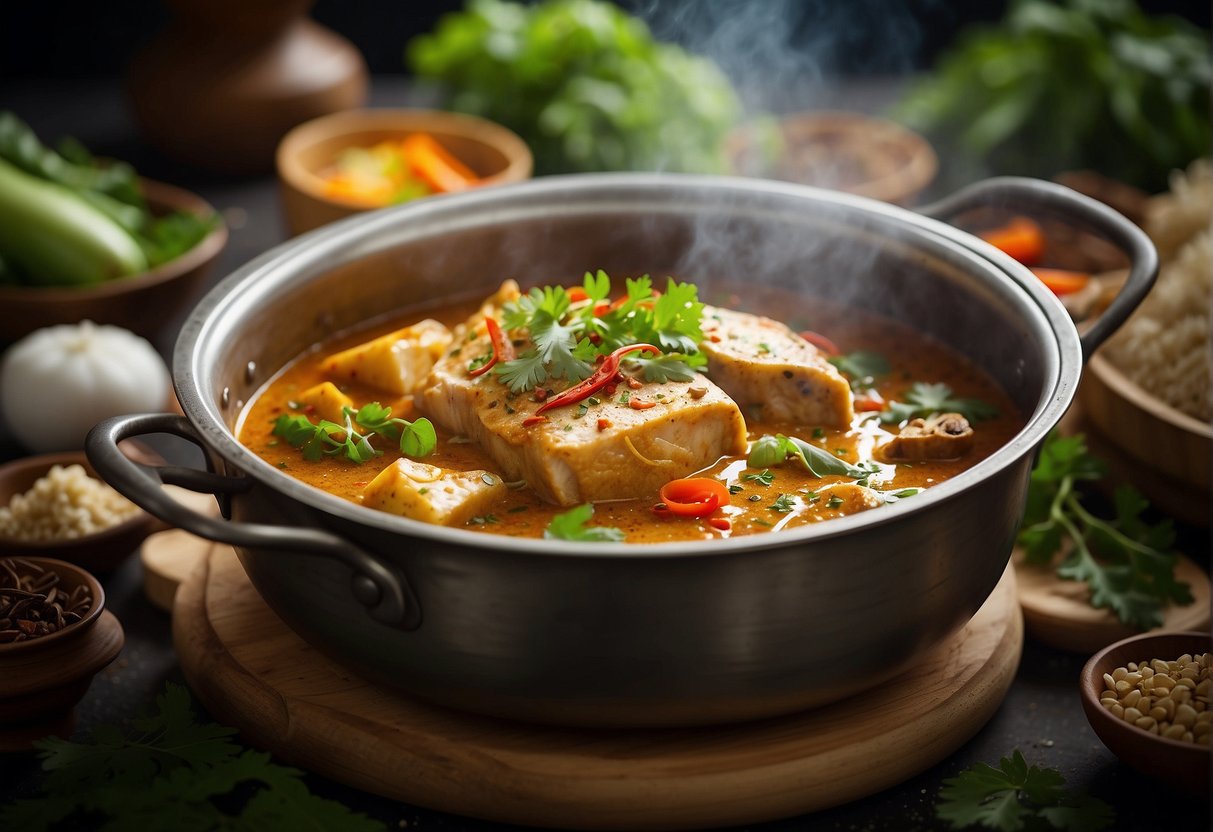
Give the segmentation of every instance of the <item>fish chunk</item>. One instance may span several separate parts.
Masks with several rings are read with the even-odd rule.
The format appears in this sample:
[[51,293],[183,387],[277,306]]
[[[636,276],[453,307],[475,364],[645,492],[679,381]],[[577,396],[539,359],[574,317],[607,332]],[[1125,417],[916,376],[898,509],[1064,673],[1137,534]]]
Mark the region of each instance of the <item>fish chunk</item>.
[[591,402],[550,409],[543,414],[547,419],[531,425],[523,424],[540,405],[530,393],[514,394],[491,373],[469,378],[467,361],[491,348],[483,333],[438,362],[418,400],[419,407],[442,428],[472,438],[490,455],[508,480],[524,479],[547,501],[566,507],[584,502],[654,496],[663,483],[706,468],[725,455],[744,453],[747,446],[744,419],[736,404],[711,381],[647,383],[634,390],[622,383],[614,394],[598,393]]
[[444,325],[432,319],[425,320],[329,356],[321,364],[320,369],[331,379],[364,382],[397,395],[407,395],[415,392],[425,380],[434,364],[451,343],[452,335]]
[[463,525],[474,516],[484,514],[499,499],[506,489],[500,477],[483,470],[454,471],[402,457],[383,470],[363,489],[362,504],[368,507],[437,525]]
[[760,316],[709,306],[704,309],[703,329],[706,337],[700,347],[708,359],[708,372],[713,381],[744,408],[760,407],[764,420],[828,427],[847,427],[853,418],[853,399],[849,383],[818,349],[782,323]]
[[916,418],[907,423],[893,439],[877,448],[876,455],[886,461],[912,461],[956,459],[968,452],[972,447],[975,433],[964,415],[954,413],[934,414],[928,419]]

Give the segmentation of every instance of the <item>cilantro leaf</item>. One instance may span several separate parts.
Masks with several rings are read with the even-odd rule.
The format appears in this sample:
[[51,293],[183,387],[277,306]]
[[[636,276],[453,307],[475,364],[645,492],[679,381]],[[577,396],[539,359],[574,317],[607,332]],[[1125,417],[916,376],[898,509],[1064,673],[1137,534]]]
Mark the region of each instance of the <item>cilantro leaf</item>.
[[1095,832],[1110,825],[1114,818],[1111,808],[1102,802],[1084,795],[1074,796],[1067,792],[1063,776],[1054,769],[1029,766],[1021,753],[1016,749],[1010,758],[1002,758],[997,769],[980,762],[954,777],[944,780],[935,814],[956,830],[977,826],[1002,832],[1018,832],[1034,822],[1033,828],[1042,828],[1036,821],[1044,821],[1045,827],[1072,832]]
[[660,383],[670,381],[687,382],[694,381],[698,376],[696,368],[705,366],[707,362],[706,356],[700,353],[686,355],[675,352],[671,352],[649,358],[642,357],[636,358],[629,356],[624,363],[635,364],[640,367],[645,381]]
[[782,464],[790,457],[798,459],[805,468],[816,477],[838,475],[861,480],[880,468],[876,463],[851,464],[821,448],[794,437],[778,434],[761,437],[752,444],[746,464],[752,468],[767,468]]
[[746,473],[742,475],[742,479],[748,481],[755,481],[760,483],[761,485],[769,487],[772,483],[775,477],[774,473],[768,469],[764,469],[761,473]]
[[[383,454],[372,446],[369,436],[378,435],[394,442],[398,441],[401,452],[412,457],[424,457],[436,449],[437,437],[432,424],[424,417],[413,422],[391,417],[391,408],[372,402],[355,411],[348,407],[343,408],[344,425],[322,419],[314,424],[303,414],[284,414],[278,417],[272,432],[293,446],[301,449],[305,460],[316,461],[327,455],[344,454],[349,461],[360,464]],[[364,435],[356,430],[355,423],[371,433]]]
[[887,375],[890,371],[890,366],[887,360],[882,354],[871,351],[858,351],[850,353],[833,356],[826,359],[842,373],[850,378],[853,386],[870,386],[870,382],[877,377]]
[[1115,519],[1106,520],[1093,515],[1083,505],[1075,484],[1100,478],[1106,468],[1102,462],[1088,453],[1083,435],[1063,437],[1054,432],[1046,438],[1030,478],[1024,518],[1017,540],[1028,563],[1047,566],[1063,555],[1056,571],[1060,578],[1087,583],[1092,607],[1111,610],[1122,623],[1143,631],[1161,625],[1164,605],[1193,603],[1189,585],[1174,578],[1178,555],[1169,550],[1174,541],[1174,527],[1169,519],[1151,525],[1141,517],[1150,504],[1131,486],[1118,488],[1114,499]]
[[555,539],[591,542],[621,542],[625,540],[624,534],[619,528],[585,525],[595,512],[592,503],[586,503],[554,516],[544,532],[545,539]]
[[99,725],[80,743],[50,737],[37,743],[45,772],[40,795],[0,807],[0,828],[43,829],[63,821],[88,822],[88,828],[201,830],[247,828],[336,828],[367,832],[384,829],[382,825],[335,802],[312,795],[300,779],[302,772],[272,763],[268,754],[245,749],[232,740],[236,729],[196,721],[187,689],[170,683],[156,700],[154,711],[123,725]]
[[781,493],[777,497],[773,504],[769,508],[774,511],[782,513],[787,513],[792,511],[795,507],[795,498],[790,495]]
[[603,270],[599,270],[593,275],[586,271],[583,281],[583,287],[591,303],[591,309],[594,302],[604,301],[609,297],[611,288],[610,278]]
[[530,350],[519,357],[499,364],[494,368],[494,372],[498,375],[502,383],[506,384],[513,393],[520,393],[537,387],[547,380],[548,373],[541,356],[537,351]]
[[959,413],[971,422],[975,422],[995,417],[999,414],[996,408],[982,400],[967,398],[952,398],[952,390],[948,385],[940,383],[936,384],[915,382],[905,394],[905,402],[889,401],[887,408],[879,413],[881,423],[899,423],[916,418],[926,418],[935,414],[952,412]]

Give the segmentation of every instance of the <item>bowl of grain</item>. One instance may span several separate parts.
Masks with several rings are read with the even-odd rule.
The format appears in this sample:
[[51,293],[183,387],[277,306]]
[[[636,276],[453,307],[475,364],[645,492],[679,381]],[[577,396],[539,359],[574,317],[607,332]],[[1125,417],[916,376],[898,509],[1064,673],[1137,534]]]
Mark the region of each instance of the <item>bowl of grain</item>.
[[1210,707],[1210,676],[1213,671],[1213,639],[1207,631],[1139,635],[1112,644],[1091,657],[1081,672],[1081,694],[1083,709],[1092,728],[1106,746],[1124,762],[1143,773],[1190,794],[1207,796],[1210,786],[1210,739],[1213,734],[1213,711]]
[[82,568],[58,559],[0,557],[0,751],[20,750],[49,733],[69,734],[74,706],[83,697],[94,675],[116,657],[124,644],[124,633],[117,619],[105,609],[105,594],[97,579]]
[[[136,549],[144,538],[160,527],[157,520],[120,495],[98,477],[82,451],[34,456],[16,460],[0,466],[0,552],[9,557],[53,557],[99,571],[111,570]],[[144,452],[127,451],[134,456]]]
[[1151,198],[1146,204],[1144,225],[1159,251],[1161,266],[1157,283],[1135,313],[1090,360],[1078,394],[1082,412],[1090,424],[1130,466],[1131,480],[1156,506],[1189,523],[1208,526],[1213,468],[1213,345],[1211,341],[1213,286],[1213,233],[1207,220],[1213,211],[1213,167],[1204,160],[1173,176],[1170,191]]

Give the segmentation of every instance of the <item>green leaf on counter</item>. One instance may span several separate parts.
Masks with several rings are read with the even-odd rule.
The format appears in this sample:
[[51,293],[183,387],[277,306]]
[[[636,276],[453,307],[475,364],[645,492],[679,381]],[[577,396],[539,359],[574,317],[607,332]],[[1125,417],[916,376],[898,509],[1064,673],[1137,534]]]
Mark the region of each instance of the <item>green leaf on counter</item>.
[[1115,518],[1107,521],[1093,514],[1084,506],[1076,486],[1080,482],[1097,480],[1104,475],[1104,464],[1088,453],[1083,435],[1063,437],[1054,432],[1047,437],[1031,476],[1024,518],[1018,538],[1028,564],[1049,565],[1064,552],[1056,573],[1064,579],[1087,582],[1092,606],[1111,610],[1124,624],[1142,631],[1161,625],[1164,606],[1190,604],[1193,600],[1189,585],[1174,577],[1179,555],[1169,551],[1174,542],[1174,528],[1170,519],[1151,524],[1142,519],[1150,504],[1132,486],[1121,486],[1114,495]]
[[935,815],[956,830],[979,828],[1010,832],[1028,829],[1055,829],[1064,832],[1095,832],[1111,825],[1115,817],[1111,808],[1103,802],[1085,795],[1073,795],[1064,788],[1065,780],[1057,770],[1028,765],[1020,751],[1015,750],[1010,758],[1001,758],[997,769],[981,762],[945,781]]
[[335,802],[312,795],[301,779],[302,771],[272,763],[268,754],[246,749],[233,741],[236,729],[197,721],[187,689],[170,683],[156,700],[154,711],[123,725],[104,724],[94,728],[83,743],[51,737],[36,743],[45,773],[39,796],[17,800],[0,808],[0,828],[38,832],[72,819],[91,828],[148,832],[229,829],[340,829],[355,832],[382,832],[384,825]]

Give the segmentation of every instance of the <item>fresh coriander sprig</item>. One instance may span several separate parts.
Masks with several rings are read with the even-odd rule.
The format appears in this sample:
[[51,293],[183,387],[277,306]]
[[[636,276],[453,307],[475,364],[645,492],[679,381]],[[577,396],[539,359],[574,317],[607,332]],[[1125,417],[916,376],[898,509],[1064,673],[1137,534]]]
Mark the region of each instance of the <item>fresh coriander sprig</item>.
[[1169,519],[1150,526],[1141,517],[1150,504],[1132,486],[1121,486],[1114,495],[1115,520],[1104,520],[1090,513],[1082,504],[1076,488],[1077,482],[1098,480],[1105,472],[1104,464],[1088,452],[1083,434],[1064,438],[1055,432],[1047,437],[1030,479],[1025,515],[1018,538],[1027,563],[1049,565],[1068,542],[1069,550],[1056,570],[1059,577],[1088,583],[1091,605],[1109,609],[1125,624],[1144,631],[1162,624],[1162,610],[1168,604],[1190,604],[1193,600],[1189,585],[1174,578],[1178,555],[1168,551],[1174,542],[1174,527]]
[[123,725],[100,725],[81,743],[51,737],[37,742],[45,776],[38,796],[18,800],[0,808],[0,828],[35,830],[53,828],[137,829],[340,829],[355,832],[383,832],[383,825],[336,802],[311,795],[301,778],[301,771],[272,763],[269,754],[243,748],[232,740],[236,729],[196,721],[187,689],[170,683],[156,701],[154,712]]
[[515,393],[533,389],[554,378],[577,382],[590,376],[598,356],[608,355],[623,346],[645,343],[658,347],[663,354],[652,358],[630,357],[624,363],[640,366],[646,381],[691,381],[707,361],[697,347],[703,336],[700,323],[703,308],[694,285],[668,279],[665,293],[654,292],[649,276],[626,280],[626,295],[610,304],[611,280],[601,269],[596,274],[586,273],[576,302],[568,290],[559,286],[538,287],[503,307],[503,326],[508,331],[525,331],[533,346],[514,359],[500,363],[493,371]]
[[878,463],[868,462],[854,465],[823,449],[795,437],[788,437],[782,434],[764,436],[752,443],[746,464],[751,468],[768,468],[780,465],[789,459],[796,459],[811,473],[817,477],[837,475],[858,479],[863,479],[880,470]]
[[1096,832],[1111,825],[1115,818],[1113,810],[1105,802],[1083,794],[1074,794],[1065,789],[1065,778],[1054,769],[1029,766],[1020,751],[1015,750],[1010,758],[1001,758],[998,769],[983,763],[975,764],[955,777],[946,779],[935,811],[938,818],[948,823],[952,829],[960,830],[978,827],[1006,832],[1018,832],[1025,829],[1054,829],[1063,832]]
[[951,387],[942,383],[930,384],[916,381],[905,394],[905,402],[890,401],[885,409],[879,412],[880,422],[888,424],[896,424],[916,418],[926,418],[939,413],[959,413],[971,422],[975,422],[996,417],[998,413],[997,408],[982,400],[970,398],[953,398]]
[[[435,429],[428,419],[421,418],[412,422],[391,416],[391,408],[372,402],[355,411],[347,406],[342,408],[343,423],[323,419],[315,423],[302,414],[282,414],[276,421],[272,432],[303,452],[304,458],[314,462],[326,456],[344,455],[349,461],[360,464],[382,455],[382,451],[375,449],[369,440],[373,434],[398,443],[401,453],[413,457],[424,457],[435,449],[437,442]],[[354,425],[362,426],[368,433],[360,433]]]

